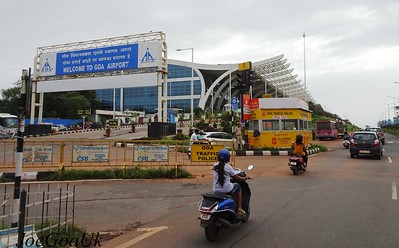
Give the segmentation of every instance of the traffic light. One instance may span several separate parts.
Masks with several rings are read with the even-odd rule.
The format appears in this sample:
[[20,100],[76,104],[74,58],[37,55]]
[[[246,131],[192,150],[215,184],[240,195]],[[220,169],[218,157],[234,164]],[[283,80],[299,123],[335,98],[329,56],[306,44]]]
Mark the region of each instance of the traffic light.
[[238,90],[240,93],[240,94],[244,93],[245,90],[247,90],[246,86],[241,84],[237,84],[234,88]]
[[241,71],[237,73],[237,84],[233,87],[236,89],[240,92],[241,95],[245,90],[246,88],[246,71]]
[[246,82],[247,82],[246,71],[241,71],[237,73],[237,85],[234,86],[234,88],[238,90],[240,93],[241,94],[247,89]]
[[246,83],[247,87],[249,87],[253,85],[255,83],[260,81],[260,79],[256,77],[255,71],[251,70],[248,70],[247,73]]
[[245,85],[246,83],[246,71],[241,71],[237,73],[237,83],[240,85]]

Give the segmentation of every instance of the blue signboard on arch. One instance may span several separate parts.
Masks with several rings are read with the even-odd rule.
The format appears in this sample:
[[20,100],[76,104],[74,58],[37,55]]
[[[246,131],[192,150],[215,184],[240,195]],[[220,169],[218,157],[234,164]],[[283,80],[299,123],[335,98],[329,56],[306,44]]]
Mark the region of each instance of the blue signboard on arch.
[[155,67],[159,67],[161,61],[162,61],[161,49],[160,42],[147,42],[130,44],[126,44],[106,47],[94,48],[79,50],[44,54],[40,55],[39,76],[53,76],[81,74],[104,72],[142,68]]
[[128,69],[134,69],[138,68],[138,44],[130,44],[128,45],[124,45],[111,47],[99,48],[76,51],[57,53],[56,62],[56,75],[80,74],[85,73],[90,73]]

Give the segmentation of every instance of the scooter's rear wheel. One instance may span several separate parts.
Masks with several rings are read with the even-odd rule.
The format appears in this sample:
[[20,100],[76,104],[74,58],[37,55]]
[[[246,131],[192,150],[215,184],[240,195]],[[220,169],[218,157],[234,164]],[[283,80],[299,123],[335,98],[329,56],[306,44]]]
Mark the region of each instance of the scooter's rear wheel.
[[298,169],[296,168],[292,170],[294,175],[298,175]]
[[250,214],[250,207],[249,204],[246,210],[245,209],[246,213],[245,217],[242,218],[244,219],[240,220],[244,223],[248,221]]
[[212,241],[216,241],[221,231],[220,227],[217,226],[215,221],[212,221],[205,229],[205,235],[208,240],[212,242]]

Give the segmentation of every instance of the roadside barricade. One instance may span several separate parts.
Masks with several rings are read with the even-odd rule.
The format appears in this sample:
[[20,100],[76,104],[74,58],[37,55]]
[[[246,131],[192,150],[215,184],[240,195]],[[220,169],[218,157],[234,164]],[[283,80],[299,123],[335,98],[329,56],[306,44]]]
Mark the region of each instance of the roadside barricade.
[[[60,170],[66,168],[107,168],[147,166],[188,166],[208,166],[213,164],[217,159],[217,152],[226,146],[225,142],[223,143],[212,141],[212,144],[206,143],[196,144],[192,144],[188,141],[172,140],[134,140],[130,141],[108,140],[41,140],[30,141],[26,139],[24,143],[23,162],[23,169],[41,169]],[[15,167],[16,158],[15,153],[16,141],[5,140],[0,142],[0,172],[7,172],[12,171]],[[232,162],[234,165],[234,153],[232,153]],[[233,147],[232,144],[228,147]]]

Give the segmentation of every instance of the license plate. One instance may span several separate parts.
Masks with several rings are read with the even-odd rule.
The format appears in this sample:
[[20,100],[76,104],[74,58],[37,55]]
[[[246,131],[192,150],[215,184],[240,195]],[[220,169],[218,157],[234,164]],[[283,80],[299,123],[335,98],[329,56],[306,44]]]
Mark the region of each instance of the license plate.
[[200,219],[205,220],[209,220],[211,216],[212,215],[206,214],[201,214],[200,217]]
[[368,154],[371,152],[368,150],[359,150],[359,153],[364,153]]
[[296,162],[290,162],[290,165],[296,165]]

